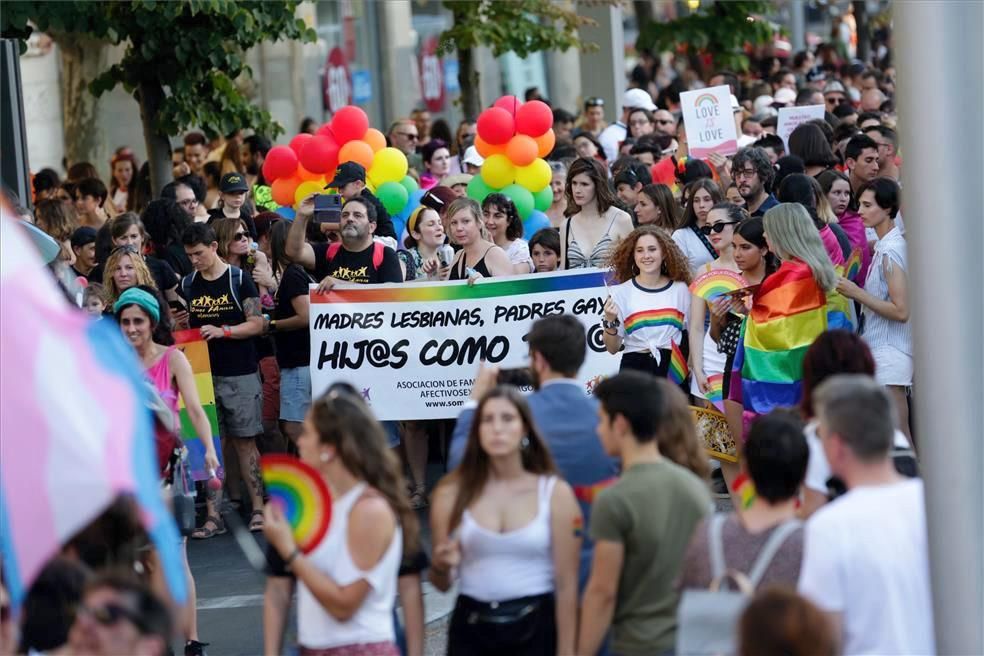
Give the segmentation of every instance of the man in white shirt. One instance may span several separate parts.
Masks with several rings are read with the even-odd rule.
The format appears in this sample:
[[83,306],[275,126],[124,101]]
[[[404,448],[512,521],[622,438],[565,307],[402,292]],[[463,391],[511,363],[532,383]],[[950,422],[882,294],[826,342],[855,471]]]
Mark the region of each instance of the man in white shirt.
[[656,110],[656,106],[653,102],[649,93],[642,89],[634,88],[624,92],[622,105],[623,113],[621,119],[610,125],[602,131],[598,138],[604,150],[605,158],[612,163],[618,156],[619,144],[626,140],[628,117],[633,109],[645,109],[651,112]]
[[840,630],[844,654],[908,654],[931,655],[935,653],[923,485],[921,479],[907,479],[896,473],[890,455],[894,431],[892,402],[882,386],[869,376],[855,374],[832,376],[817,389],[813,402],[818,411],[820,439],[833,472],[843,480],[849,492],[815,512],[806,526],[799,592],[829,613]]

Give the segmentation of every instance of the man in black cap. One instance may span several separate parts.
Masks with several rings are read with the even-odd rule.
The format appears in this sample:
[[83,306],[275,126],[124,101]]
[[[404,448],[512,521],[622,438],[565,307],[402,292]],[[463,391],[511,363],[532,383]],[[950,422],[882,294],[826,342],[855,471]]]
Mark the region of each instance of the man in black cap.
[[83,226],[74,231],[70,239],[70,244],[75,256],[75,263],[71,267],[74,273],[87,279],[97,264],[95,244],[98,232],[93,228],[88,226]]
[[220,197],[217,207],[209,211],[208,223],[210,226],[215,219],[228,218],[239,219],[245,223],[252,239],[255,240],[257,235],[255,225],[252,218],[252,211],[246,202],[249,186],[244,175],[237,172],[231,172],[222,176],[219,187]]
[[[374,233],[376,237],[388,237],[394,240],[400,238],[395,233],[392,221],[387,211],[383,205],[366,187],[366,169],[356,162],[345,162],[338,167],[334,179],[328,183],[328,187],[337,189],[343,203],[354,198],[361,197],[374,206],[375,214],[375,221],[376,225]],[[339,224],[323,224],[331,227],[323,228],[324,231],[339,231]]]

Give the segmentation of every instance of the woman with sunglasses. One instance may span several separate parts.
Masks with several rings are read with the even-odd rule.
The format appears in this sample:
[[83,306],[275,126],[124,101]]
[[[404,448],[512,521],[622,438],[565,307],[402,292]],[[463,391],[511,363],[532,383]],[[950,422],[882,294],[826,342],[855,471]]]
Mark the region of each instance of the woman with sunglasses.
[[441,480],[432,497],[431,522],[434,548],[430,579],[439,590],[447,591],[457,579],[459,592],[451,618],[448,637],[448,656],[575,654],[581,513],[571,487],[557,475],[556,467],[525,400],[512,386],[493,387],[486,370],[478,376],[489,391],[481,394],[460,465]]
[[267,309],[271,309],[274,305],[271,293],[276,292],[276,280],[270,285],[272,271],[266,255],[252,242],[251,237],[245,222],[240,219],[225,218],[213,221],[212,227],[215,231],[218,242],[218,255],[228,264],[240,268],[248,275],[254,276],[254,270],[260,270],[270,275],[262,277],[269,284],[258,286],[262,306]]
[[[727,355],[720,350],[710,331],[705,328],[708,301],[697,294],[692,294],[688,333],[692,371],[691,392],[694,397],[707,400],[719,398],[718,393],[711,394],[721,388]],[[729,203],[718,203],[709,211],[706,224],[701,228],[701,233],[708,237],[718,254],[717,259],[700,267],[694,277],[713,271],[721,270],[740,274],[740,268],[735,260],[733,241],[736,227],[741,221],[749,218],[744,209]]]
[[717,257],[717,253],[709,239],[701,230],[706,224],[708,214],[713,206],[724,200],[721,190],[713,180],[706,178],[700,178],[687,185],[684,190],[684,213],[682,226],[672,233],[674,240],[687,259],[692,273],[696,271],[702,266],[712,261]]
[[[152,287],[136,286],[125,290],[112,306],[112,312],[124,335],[136,352],[145,370],[145,376],[153,385],[171,412],[177,426],[180,394],[195,432],[205,449],[204,461],[206,470],[212,472],[218,470],[219,463],[214,445],[209,421],[202,407],[194,375],[187,357],[175,346],[168,326],[166,306],[162,303],[156,290]],[[190,596],[183,610],[183,630],[187,641],[186,648],[198,646],[197,653],[201,653],[198,632],[195,598],[196,593],[195,582],[188,564],[186,548],[187,540],[182,538],[182,557]]]
[[418,542],[417,518],[406,500],[405,485],[398,458],[388,447],[385,432],[360,397],[333,390],[312,403],[297,441],[300,459],[315,469],[332,493],[331,522],[326,536],[306,555],[296,545],[290,525],[279,504],[267,504],[264,511],[264,535],[298,580],[298,639],[301,655],[398,656],[392,610],[396,599],[398,573],[403,553],[415,553]]

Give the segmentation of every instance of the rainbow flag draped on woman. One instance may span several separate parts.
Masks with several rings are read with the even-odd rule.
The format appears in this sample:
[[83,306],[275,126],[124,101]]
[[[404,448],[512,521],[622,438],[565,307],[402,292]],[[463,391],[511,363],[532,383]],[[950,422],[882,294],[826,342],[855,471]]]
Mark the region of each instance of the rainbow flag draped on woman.
[[753,305],[743,328],[743,337],[735,361],[735,373],[732,377],[732,385],[740,380],[741,386],[741,398],[745,410],[764,415],[776,407],[798,405],[801,396],[802,362],[806,351],[812,343],[828,326],[828,311],[826,295],[816,282],[809,267],[800,261],[785,261],[775,273],[767,277],[753,298]]

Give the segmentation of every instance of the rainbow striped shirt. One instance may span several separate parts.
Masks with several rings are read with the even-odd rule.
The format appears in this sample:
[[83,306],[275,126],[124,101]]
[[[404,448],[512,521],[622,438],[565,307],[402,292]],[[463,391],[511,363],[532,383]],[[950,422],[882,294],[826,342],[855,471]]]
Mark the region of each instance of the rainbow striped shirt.
[[680,344],[686,324],[690,303],[690,294],[687,284],[675,281],[659,289],[647,289],[640,286],[632,279],[610,289],[611,294],[619,310],[619,318],[621,322],[618,333],[623,337],[626,352],[651,352],[657,349],[669,349],[673,343]]

